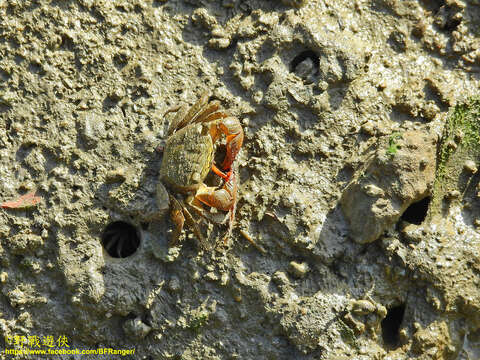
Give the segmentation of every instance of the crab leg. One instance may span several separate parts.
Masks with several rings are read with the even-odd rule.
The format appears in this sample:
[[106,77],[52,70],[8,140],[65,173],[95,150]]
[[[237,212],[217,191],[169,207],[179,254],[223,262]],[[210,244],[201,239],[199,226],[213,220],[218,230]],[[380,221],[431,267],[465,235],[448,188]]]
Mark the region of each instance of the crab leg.
[[183,214],[183,209],[177,199],[170,195],[169,197],[170,199],[171,209],[172,209],[170,214],[172,222],[175,224],[175,229],[171,237],[170,242],[170,246],[173,246],[177,244],[179,238],[184,226],[185,218]]
[[178,126],[186,114],[189,108],[185,105],[182,106],[173,108],[167,110],[167,112],[163,115],[165,115],[171,112],[176,112],[175,116],[169,125],[167,132],[167,136],[171,135],[177,130]]
[[204,92],[201,96],[199,100],[193,105],[182,120],[178,125],[177,128],[180,129],[182,128],[191,122],[197,114],[199,114],[203,113],[208,106],[208,102],[209,96],[208,92]]
[[226,244],[229,237],[231,236],[235,218],[237,202],[237,177],[238,163],[235,168],[235,170],[231,170],[229,173],[230,179],[226,182],[225,186],[229,185],[228,186],[232,195],[233,199],[232,208],[231,206],[230,213],[229,226],[228,231],[224,238],[224,243]]
[[[201,119],[201,120],[201,122],[208,123],[218,119],[225,118],[229,116],[225,113],[221,111],[217,111],[212,113],[211,113],[207,116],[206,117]],[[200,121],[196,121],[196,122],[200,122]],[[216,142],[216,139],[212,139],[215,140]],[[216,135],[219,136],[219,134]]]
[[170,200],[172,208],[171,214],[171,218],[175,225],[175,229],[170,241],[170,246],[177,244],[184,225],[185,219],[188,225],[192,228],[195,235],[202,245],[206,242],[205,241],[197,224],[188,210],[174,197],[170,195]]
[[189,109],[187,105],[179,106],[168,109],[164,115],[168,114],[170,112],[177,112],[170,124],[167,132],[167,136],[172,135],[175,131],[180,129],[186,126],[191,122],[201,122],[197,119],[202,117],[204,118],[213,113],[218,109],[220,103],[208,103],[209,96],[208,92],[204,92],[198,101]]
[[205,240],[196,221],[195,221],[193,217],[186,207],[182,206],[184,215],[188,225],[192,228],[195,235],[200,243],[202,247],[206,244]]
[[[215,114],[220,107],[220,105],[219,101],[213,101],[209,103],[207,107],[197,114],[193,120],[192,119],[192,123],[196,123],[207,122],[211,121],[210,117],[214,112]],[[220,113],[222,112],[217,112]]]

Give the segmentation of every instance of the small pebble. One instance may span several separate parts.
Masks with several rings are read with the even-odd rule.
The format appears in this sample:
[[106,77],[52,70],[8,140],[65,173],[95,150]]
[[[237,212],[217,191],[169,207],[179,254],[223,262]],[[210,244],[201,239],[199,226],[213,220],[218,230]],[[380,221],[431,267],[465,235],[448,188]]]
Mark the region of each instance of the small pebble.
[[209,272],[204,275],[204,277],[205,279],[211,281],[216,281],[218,280],[218,276],[213,272]]
[[168,289],[172,292],[177,292],[181,289],[180,280],[178,279],[179,278],[175,276],[173,277],[172,277],[168,284]]
[[227,273],[223,273],[221,277],[221,279],[220,283],[222,286],[226,286],[228,284],[229,280],[229,275]]
[[457,148],[457,144],[452,140],[449,140],[446,145],[447,145],[447,147],[453,150],[455,150]]
[[464,169],[469,172],[473,174],[475,174],[478,170],[478,169],[474,161],[470,160],[467,160],[464,164]]
[[105,133],[105,129],[104,120],[100,115],[93,113],[88,113],[83,116],[80,120],[82,124],[82,130],[81,134],[87,146],[91,148],[96,146]]
[[452,199],[460,197],[461,194],[460,193],[458,190],[453,190],[448,193],[448,197]]
[[375,135],[376,132],[376,128],[373,122],[369,121],[361,125],[361,130],[364,134],[372,136]]
[[191,272],[191,279],[195,281],[196,281],[200,278],[200,274],[199,271],[195,270],[196,271]]
[[230,45],[231,41],[229,38],[212,38],[214,39],[210,39],[208,43],[211,48],[220,49],[224,49],[228,47]]
[[105,179],[107,183],[114,183],[121,182],[125,181],[126,177],[125,170],[122,168],[118,168],[107,172]]
[[273,274],[272,278],[273,282],[277,285],[280,286],[290,285],[290,281],[288,279],[287,275],[282,271],[277,271]]
[[315,65],[313,60],[309,57],[306,58],[306,59],[301,62],[295,67],[294,71],[296,75],[303,79],[306,79],[313,75],[316,71]]
[[1,283],[5,283],[7,281],[8,277],[8,273],[4,272],[1,272],[0,275],[0,281]]
[[307,273],[308,273],[309,269],[309,268],[308,264],[304,262],[302,263],[298,263],[294,261],[291,261],[289,265],[288,271],[294,276],[298,278],[304,278]]
[[384,193],[383,189],[373,184],[368,184],[363,187],[363,189],[368,196],[373,197],[383,197]]
[[126,335],[134,338],[141,339],[145,338],[151,330],[151,327],[142,322],[143,321],[139,318],[134,318],[136,319],[131,319],[126,321],[123,325],[123,329],[124,329]]

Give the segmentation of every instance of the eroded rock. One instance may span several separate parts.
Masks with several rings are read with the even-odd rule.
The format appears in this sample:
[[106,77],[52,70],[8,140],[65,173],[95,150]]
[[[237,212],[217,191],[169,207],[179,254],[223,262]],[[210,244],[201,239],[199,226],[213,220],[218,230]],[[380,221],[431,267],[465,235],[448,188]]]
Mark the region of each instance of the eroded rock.
[[375,240],[387,229],[397,222],[409,205],[430,195],[435,175],[435,165],[436,137],[427,130],[420,130],[416,131],[409,131],[381,139],[378,147],[373,154],[367,154],[364,167],[359,170],[343,193],[340,203],[343,211],[350,225],[352,238],[359,243],[368,243]]

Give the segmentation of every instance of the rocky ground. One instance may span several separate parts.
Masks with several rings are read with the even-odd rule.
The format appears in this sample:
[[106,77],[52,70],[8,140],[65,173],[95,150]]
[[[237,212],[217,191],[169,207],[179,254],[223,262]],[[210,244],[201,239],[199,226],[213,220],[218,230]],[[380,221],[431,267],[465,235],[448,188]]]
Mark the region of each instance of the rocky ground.
[[[135,348],[135,359],[480,359],[480,102],[477,97],[480,79],[480,4],[478,0],[273,1],[245,0],[94,1],[0,0],[0,201],[10,201],[35,190],[41,202],[18,208],[7,207],[0,210],[0,348],[22,347],[9,342],[16,337],[66,337],[71,348]],[[246,138],[238,160],[240,186],[235,228],[227,244],[222,241],[226,225],[200,224],[208,244],[200,244],[187,226],[178,247],[167,246],[174,227],[168,215],[168,194],[158,177],[168,125],[175,115],[166,111],[179,104],[192,105],[206,91],[242,123]],[[259,246],[253,246],[242,234],[249,234]],[[69,360],[84,356],[56,356]]]

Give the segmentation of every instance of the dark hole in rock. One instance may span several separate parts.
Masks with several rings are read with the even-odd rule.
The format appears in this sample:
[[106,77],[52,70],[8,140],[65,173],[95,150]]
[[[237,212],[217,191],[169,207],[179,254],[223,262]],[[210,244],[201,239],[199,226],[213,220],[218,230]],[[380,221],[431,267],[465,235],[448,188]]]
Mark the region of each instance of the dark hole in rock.
[[401,216],[401,219],[407,222],[412,224],[419,225],[425,220],[428,210],[428,208],[431,200],[430,196],[423,199],[410,205]]
[[68,50],[70,51],[74,50],[75,44],[72,38],[66,35],[62,35],[61,38],[60,48],[64,50]]
[[118,103],[120,99],[118,98],[114,95],[110,95],[106,97],[105,98],[103,101],[103,111],[105,111],[105,112],[112,108],[114,108]]
[[451,19],[448,19],[443,29],[446,31],[452,32],[452,31],[456,30],[456,29],[461,22],[461,19],[449,18]]
[[127,65],[128,61],[128,59],[126,55],[122,54],[116,54],[113,58],[113,62],[118,69],[121,69]]
[[399,53],[404,52],[405,52],[407,44],[406,43],[406,35],[401,32],[397,31],[393,31],[390,35],[387,42],[391,46],[393,50]]
[[301,78],[306,79],[310,77],[318,74],[319,68],[319,57],[314,51],[310,50],[306,50],[297,55],[290,63],[290,71],[293,72]]
[[445,0],[439,0],[435,1],[427,0],[421,0],[420,3],[424,8],[433,13],[436,13],[439,9],[440,8],[445,5]]
[[401,305],[390,308],[387,313],[386,317],[382,320],[381,324],[382,332],[382,336],[384,343],[388,346],[393,348],[397,348],[400,344],[399,330],[402,323],[405,310],[405,304],[401,304]]
[[156,8],[160,7],[165,4],[165,1],[163,0],[154,0],[152,4],[153,7]]
[[138,230],[132,225],[123,221],[116,221],[107,225],[102,235],[102,244],[107,253],[112,257],[117,258],[125,258],[134,254],[140,245],[140,236]]

